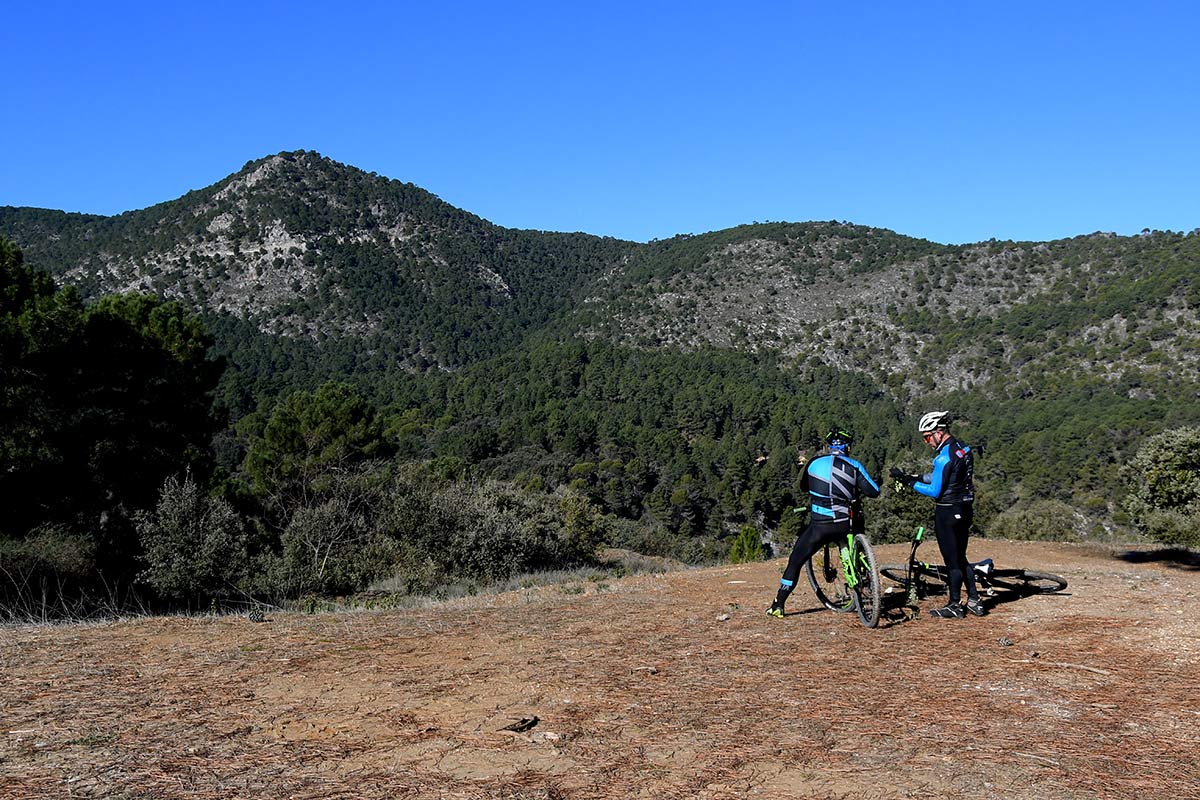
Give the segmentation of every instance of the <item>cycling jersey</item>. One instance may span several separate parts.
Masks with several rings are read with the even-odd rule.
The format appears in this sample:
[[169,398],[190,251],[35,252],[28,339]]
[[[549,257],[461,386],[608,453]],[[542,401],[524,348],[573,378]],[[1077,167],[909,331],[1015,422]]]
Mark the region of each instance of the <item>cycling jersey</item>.
[[810,494],[811,522],[843,522],[851,519],[853,505],[860,496],[878,497],[881,491],[863,466],[854,459],[838,454],[829,454],[812,459],[806,467],[801,482],[801,488]]
[[913,489],[921,494],[932,498],[939,504],[969,503],[974,501],[973,472],[973,457],[970,447],[963,444],[953,437],[949,437],[940,447],[934,457],[932,473],[913,485]]

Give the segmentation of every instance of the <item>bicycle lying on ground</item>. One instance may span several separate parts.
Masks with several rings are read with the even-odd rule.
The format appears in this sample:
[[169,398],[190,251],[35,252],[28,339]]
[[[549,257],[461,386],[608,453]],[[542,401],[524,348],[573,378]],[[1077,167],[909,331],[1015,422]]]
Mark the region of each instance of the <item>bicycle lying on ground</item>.
[[871,629],[878,625],[881,609],[881,595],[880,576],[874,552],[867,537],[860,533],[847,535],[844,543],[827,542],[806,564],[808,579],[818,600],[827,608],[839,612],[857,611],[861,623]]
[[[949,573],[945,565],[922,562],[916,559],[917,550],[923,539],[925,528],[919,527],[914,534],[908,562],[904,564],[889,564],[879,567],[879,574],[888,580],[903,587],[903,598],[906,607],[915,611],[919,599],[948,593]],[[1067,588],[1067,580],[1058,575],[1016,568],[996,568],[992,559],[988,558],[971,564],[978,587],[989,596],[994,596],[998,589],[1021,595],[1027,595],[1059,592]],[[893,592],[895,587],[889,587],[887,593]]]

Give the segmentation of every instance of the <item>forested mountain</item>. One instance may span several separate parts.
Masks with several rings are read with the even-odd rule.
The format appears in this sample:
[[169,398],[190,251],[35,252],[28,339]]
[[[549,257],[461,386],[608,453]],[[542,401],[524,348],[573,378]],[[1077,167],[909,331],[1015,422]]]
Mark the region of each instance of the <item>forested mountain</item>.
[[[150,560],[163,544],[159,589],[181,596],[229,587],[342,591],[411,567],[413,585],[460,572],[487,576],[576,557],[597,541],[692,558],[719,556],[741,525],[783,538],[792,525],[798,460],[831,424],[848,424],[860,432],[860,458],[878,476],[893,462],[917,471],[929,462],[911,428],[920,410],[950,408],[964,437],[979,447],[977,528],[1007,535],[1066,537],[1109,534],[1128,521],[1120,505],[1132,479],[1124,467],[1149,435],[1200,422],[1196,385],[1200,370],[1200,230],[1124,237],[1101,233],[1046,243],[989,242],[949,246],[843,222],[762,223],[641,244],[588,235],[509,230],[452,207],[424,190],[300,151],[257,160],[220,183],[151,208],[105,217],[26,208],[0,207],[0,252],[7,260],[0,310],[7,417],[0,421],[0,443],[13,461],[5,486],[41,486],[23,524],[0,525],[0,561],[6,540],[28,543],[51,533],[91,541],[98,520],[124,520],[124,552],[141,553],[133,528],[139,524]],[[148,474],[163,485],[156,523],[144,516],[158,485],[130,486],[52,516],[46,510],[59,481],[80,482],[124,437],[120,430],[92,420],[142,419],[156,436],[179,427]],[[133,342],[132,325],[149,366],[185,331],[191,345],[174,378],[100,368]],[[126,403],[148,379],[190,397],[186,416],[213,399],[211,418],[187,427],[167,403],[149,416]],[[927,515],[927,507],[887,492],[873,510],[876,536],[899,535]],[[207,551],[179,532],[188,518],[218,519],[222,538]],[[78,396],[68,388],[82,374],[104,390]],[[209,571],[175,557],[179,552],[208,552]],[[35,431],[53,431],[55,448],[37,448]],[[76,340],[110,360],[89,364],[81,346]],[[474,565],[456,562],[464,549],[482,554]],[[173,462],[203,486],[170,475]],[[212,334],[207,361],[192,352]]]
[[621,263],[636,245],[587,235],[506,230],[453,207],[420,188],[350,168],[308,152],[294,152],[255,161],[220,183],[151,208],[107,217],[8,207],[0,209],[0,231],[24,250],[27,259],[91,296],[112,292],[147,291],[250,323],[226,330],[226,339],[244,338],[250,329],[329,347],[341,353],[340,371],[452,368],[511,348],[525,334],[568,308],[590,280]]
[[[0,231],[23,249],[28,260],[91,296],[118,291],[150,291],[211,313],[220,346],[247,373],[275,373],[300,358],[304,373],[345,374],[452,369],[505,352],[539,329],[651,348],[764,350],[870,375],[903,400],[937,391],[976,387],[1004,397],[1037,394],[1056,379],[1101,381],[1134,396],[1151,396],[1197,378],[1200,236],[1166,232],[1123,237],[1100,233],[1047,243],[996,242],[951,247],[843,222],[760,224],[642,244],[590,236],[504,229],[453,207],[418,187],[366,173],[304,151],[263,158],[216,185],[147,209],[107,218],[24,208],[0,207]],[[251,331],[284,338],[265,351]]]
[[1130,238],[1098,233],[1050,243],[991,242],[961,246],[945,246],[899,236],[892,232],[836,223],[761,224],[653,243],[636,252],[627,269],[604,276],[587,314],[591,332],[640,346],[708,344],[744,350],[770,350],[872,375],[904,399],[931,391],[979,387],[1002,396],[1044,393],[1049,379],[1127,381],[1130,393],[1150,396],[1160,384],[1196,381],[1200,339],[1200,235],[1156,232]]

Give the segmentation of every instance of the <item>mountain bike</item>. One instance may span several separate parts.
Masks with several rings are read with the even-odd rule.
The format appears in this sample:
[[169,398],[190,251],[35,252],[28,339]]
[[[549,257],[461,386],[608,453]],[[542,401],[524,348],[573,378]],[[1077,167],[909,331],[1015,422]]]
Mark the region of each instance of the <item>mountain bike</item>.
[[818,600],[828,609],[839,612],[857,611],[860,620],[865,627],[873,628],[878,625],[881,608],[881,589],[879,572],[875,555],[868,539],[864,534],[847,534],[845,543],[826,542],[805,565],[810,584]]
[[[948,594],[949,572],[945,565],[922,562],[916,559],[916,552],[922,541],[925,531],[924,527],[919,527],[914,534],[908,562],[904,564],[888,564],[880,567],[879,572],[882,577],[903,587],[905,606],[914,609],[919,598]],[[996,568],[992,558],[970,563],[978,587],[992,597],[998,589],[1022,595],[1027,595],[1059,592],[1067,588],[1067,580],[1058,575],[1017,568]],[[889,586],[888,594],[894,589]]]

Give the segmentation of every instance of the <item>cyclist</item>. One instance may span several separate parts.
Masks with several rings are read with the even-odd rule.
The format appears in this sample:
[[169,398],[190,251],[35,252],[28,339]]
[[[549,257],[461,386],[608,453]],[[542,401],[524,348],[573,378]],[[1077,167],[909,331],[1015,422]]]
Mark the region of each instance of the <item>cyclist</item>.
[[804,468],[800,487],[810,495],[810,521],[808,527],[797,539],[786,566],[776,598],[766,613],[772,617],[784,617],[784,604],[794,588],[801,569],[817,550],[829,541],[842,540],[853,530],[861,530],[863,523],[860,502],[862,496],[874,498],[880,495],[879,487],[860,463],[848,456],[854,436],[844,428],[838,427],[830,431],[824,439],[829,453],[813,458]]
[[[935,533],[939,548],[947,567],[949,579],[949,601],[947,605],[931,612],[933,616],[943,618],[964,618],[967,613],[982,617],[987,612],[980,599],[972,570],[966,556],[968,536],[973,517],[973,456],[970,448],[956,439],[949,431],[951,416],[948,411],[933,411],[921,416],[917,429],[924,440],[935,452],[932,472],[921,477],[906,474],[896,467],[889,469],[889,476],[935,501]],[[968,600],[965,606],[960,602],[964,581],[967,589]]]

